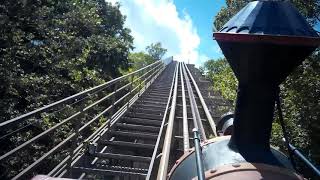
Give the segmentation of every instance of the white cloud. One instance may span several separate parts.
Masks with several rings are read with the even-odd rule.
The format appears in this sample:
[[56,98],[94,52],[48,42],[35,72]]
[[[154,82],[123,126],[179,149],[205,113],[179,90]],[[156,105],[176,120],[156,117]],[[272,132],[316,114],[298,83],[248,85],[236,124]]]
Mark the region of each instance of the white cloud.
[[[121,5],[120,9],[123,14],[127,16],[125,25],[132,30],[132,35],[134,38],[134,46],[136,47],[135,51],[143,51],[149,44],[157,42],[161,42],[164,48],[168,49],[167,56],[172,56],[173,54],[175,60],[183,61],[193,63],[200,64],[205,55],[199,54],[198,49],[200,42],[200,38],[195,27],[194,26],[191,18],[184,9],[183,14],[179,14],[173,2],[169,0],[120,0]],[[118,0],[106,0],[113,3]]]

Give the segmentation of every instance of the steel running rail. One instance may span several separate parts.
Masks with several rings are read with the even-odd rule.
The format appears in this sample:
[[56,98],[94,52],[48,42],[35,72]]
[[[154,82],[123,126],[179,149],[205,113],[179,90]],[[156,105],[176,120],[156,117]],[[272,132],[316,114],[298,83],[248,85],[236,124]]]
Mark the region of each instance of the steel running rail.
[[179,67],[180,67],[180,72],[181,88],[183,112],[183,136],[184,152],[186,152],[190,149],[189,134],[188,122],[187,111],[186,99],[184,83],[184,78],[182,70],[182,62]]
[[[162,155],[158,166],[159,168],[157,174],[157,180],[163,180],[167,178],[168,169],[170,162],[174,159],[170,159],[171,149],[171,145],[173,138],[173,129],[176,123],[182,123],[174,120],[177,115],[175,111],[176,111],[177,100],[178,82],[180,82],[182,102],[182,112],[183,146],[183,151],[186,152],[190,149],[190,134],[188,124],[188,112],[186,98],[186,90],[188,93],[189,102],[191,110],[193,126],[197,129],[199,128],[201,136],[201,140],[204,141],[206,140],[206,134],[201,117],[200,118],[199,108],[202,108],[201,112],[205,112],[204,113],[207,118],[207,120],[209,127],[209,132],[213,131],[214,135],[216,135],[215,125],[212,118],[210,113],[204,101],[200,91],[192,75],[187,67],[184,63],[178,63],[176,67],[175,77],[174,84],[173,95],[171,99],[171,109],[167,123],[164,138],[162,151],[158,156]],[[198,107],[195,96],[199,96],[200,103]],[[151,176],[149,174],[148,178],[149,180]]]
[[170,112],[166,130],[166,132],[163,147],[162,154],[159,166],[159,168],[157,176],[157,180],[164,180],[167,178],[168,164],[170,153],[170,149],[171,145],[174,121],[175,116],[176,102],[177,98],[178,78],[178,67],[180,63],[177,63],[175,70],[174,88]]
[[150,180],[152,173],[156,158],[157,158],[157,153],[159,149],[160,143],[164,128],[165,128],[165,124],[168,112],[169,111],[173,93],[175,85],[175,78],[177,73],[177,68],[175,68],[174,76],[172,78],[172,82],[169,95],[167,102],[167,103],[164,115],[163,116],[162,123],[160,128],[159,135],[158,135],[154,151],[153,152],[151,161],[149,166],[148,173],[146,179],[146,180]]
[[[71,161],[73,165],[78,158],[79,153],[87,146],[88,142],[95,138],[99,137],[108,130],[109,127],[116,122],[119,118],[137,99],[165,68],[165,66],[162,61],[158,61],[138,70],[89,89],[63,99],[15,118],[4,122],[0,124],[0,129],[9,128],[9,126],[18,124],[31,117],[42,113],[46,113],[53,108],[64,105],[67,107],[78,103],[84,100],[92,98],[92,95],[100,93],[106,93],[104,90],[108,88],[114,88],[112,92],[107,92],[108,94],[86,106],[81,104],[80,110],[74,113],[70,116],[57,123],[48,129],[35,136],[2,155],[0,157],[0,162],[4,162],[3,161],[19,151],[36,142],[41,138],[48,135],[69,122],[71,122],[72,128],[71,134],[52,148],[31,164],[16,175],[13,179],[21,178],[32,172],[32,170],[38,166],[47,158],[55,154],[59,150],[70,142],[73,142],[81,137],[80,133],[92,126],[99,119],[109,112],[109,118],[94,132],[88,137],[82,137],[86,139],[79,144],[75,143],[75,149],[71,150],[69,155],[49,173],[50,175],[57,174],[67,168],[67,163]],[[84,125],[80,126],[73,119],[83,117],[84,113],[87,112],[94,107],[112,98],[112,103],[101,112],[94,115],[94,117],[88,121],[84,121]],[[115,99],[115,96],[120,93],[124,93],[119,99]],[[71,104],[67,104],[71,101],[76,101]],[[117,85],[122,86],[117,89]],[[114,114],[111,112],[117,110]],[[120,109],[115,109],[120,106]],[[127,99],[130,101],[123,101]],[[123,85],[123,82],[127,83]]]
[[[182,67],[183,71],[186,81],[188,92],[190,105],[191,107],[192,114],[194,125],[194,127],[198,130],[200,130],[201,139],[204,141],[207,140],[206,134],[202,123],[201,120],[200,114],[198,108],[197,102],[196,102],[193,90],[191,86],[191,84],[187,72],[186,74],[186,70],[185,66]],[[191,73],[190,75],[189,73],[190,78],[192,77]],[[193,85],[195,86],[194,83]]]
[[217,137],[216,126],[215,122],[214,122],[212,117],[206,104],[196,83],[196,82],[193,77],[191,73],[185,63],[184,65],[189,75],[196,90],[197,94],[199,98],[204,111],[206,115],[208,121],[210,125],[215,137]]

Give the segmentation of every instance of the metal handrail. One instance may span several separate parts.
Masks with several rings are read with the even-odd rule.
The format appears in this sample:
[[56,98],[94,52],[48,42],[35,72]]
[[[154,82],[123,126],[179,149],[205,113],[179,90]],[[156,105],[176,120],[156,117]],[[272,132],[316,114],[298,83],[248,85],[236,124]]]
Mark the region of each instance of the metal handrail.
[[[159,168],[157,176],[157,180],[165,180],[167,176],[168,166],[169,158],[170,154],[170,150],[172,138],[172,133],[174,121],[176,105],[177,96],[178,80],[178,73],[176,73],[175,76],[175,81],[173,94],[170,112],[166,130],[164,142],[163,147],[162,154],[159,166]],[[178,72],[178,68],[179,62],[176,66],[176,67],[175,71]]]
[[[137,100],[138,96],[138,94],[142,94],[145,90],[146,89],[143,89],[139,91],[141,92],[136,93],[135,96],[130,99],[127,103],[129,103],[129,105],[127,104],[123,105],[111,118],[111,126],[115,123],[116,123],[120,116],[125,113],[126,110]],[[102,125],[101,125],[99,129],[98,129],[90,136],[85,140],[83,141],[86,142],[92,140],[93,145],[98,139],[98,138],[103,137],[103,135],[107,132],[108,128],[107,126],[107,122],[106,122]],[[158,77],[165,67],[165,65],[163,68],[157,71],[155,71],[150,75],[142,82],[138,85],[140,85],[145,82],[151,77],[153,77],[145,87],[149,87],[156,77]],[[80,158],[76,159],[77,158],[72,158],[75,160],[71,163],[75,165]],[[83,143],[79,145],[81,146],[85,145]],[[60,163],[59,166],[60,166],[64,165]],[[61,168],[65,168],[67,167],[63,167]],[[135,87],[138,88],[138,87],[139,86]],[[50,174],[52,174],[51,171]],[[61,175],[62,174],[58,175],[61,176]],[[134,91],[133,89],[132,91]],[[57,174],[59,174],[58,172]]]
[[196,90],[198,96],[202,105],[204,111],[206,115],[207,119],[214,134],[214,136],[216,136],[217,138],[216,126],[215,122],[214,122],[212,117],[206,104],[198,87],[195,80],[194,79],[186,64],[184,64],[185,67]]
[[120,77],[116,78],[112,80],[99,85],[83,91],[55,102],[27,113],[1,123],[0,124],[0,129],[14,122],[23,120],[29,117],[39,113],[44,112],[44,111],[62,104],[69,101],[83,96],[83,95],[87,95],[92,92],[100,90],[102,88],[106,88],[104,87],[109,86],[125,78],[136,74],[146,69],[162,62],[163,61],[157,61],[153,63],[136,71],[130,73]]
[[[65,140],[55,147],[50,151],[43,156],[38,160],[31,165],[26,169],[20,173],[14,178],[12,179],[19,178],[26,173],[36,167],[36,165],[39,165],[39,163],[49,156],[53,154],[53,153],[64,145],[70,140],[74,137],[75,133],[74,133],[71,135]],[[154,74],[153,72],[149,77],[153,75],[154,75],[155,72],[158,72],[164,69],[160,69],[155,71],[154,70]],[[152,70],[157,69],[158,66],[155,66],[157,67],[151,70],[146,73],[144,74],[148,74],[147,73],[152,71]],[[144,84],[142,83],[146,81],[146,80],[142,82],[136,87],[137,89],[139,86],[139,85]],[[85,146],[83,145],[85,144],[81,144],[81,147]],[[84,141],[88,141],[89,140],[88,138]],[[73,164],[76,162],[71,163]],[[135,90],[131,91],[134,92],[134,91]],[[79,148],[78,148],[79,150],[81,149]],[[106,124],[108,123],[107,121]]]
[[[25,147],[35,141],[46,135],[56,129],[60,127],[68,122],[82,114],[92,108],[93,106],[98,104],[102,102],[101,99],[100,100],[97,101],[84,108],[84,109],[77,112],[50,128],[41,133],[27,141],[10,151],[5,154],[0,156],[0,161],[3,160],[11,155]],[[108,107],[91,120],[89,122],[97,120],[100,117],[108,111],[112,109],[111,108],[120,102],[121,101],[117,101],[116,103]],[[110,97],[115,95],[116,92],[111,92],[113,93],[111,93],[103,98],[102,99],[104,100],[108,99],[106,97],[110,98]],[[137,79],[137,80],[141,79],[141,77],[145,76],[147,73],[152,71],[153,70],[158,68],[159,66],[160,65],[157,66],[138,78]],[[82,131],[84,129],[83,126],[79,129]],[[122,96],[121,100],[125,99]],[[88,126],[84,125],[85,126],[87,127]],[[118,91],[117,92],[121,92],[119,91]]]
[[[121,113],[122,108],[126,107],[124,106],[118,110],[111,118],[111,124],[112,126],[115,122],[116,121],[112,119],[116,119],[116,116],[119,116],[118,113]],[[156,71],[155,71],[150,75],[149,76],[147,79],[154,76],[157,72],[160,72],[164,69],[160,69]],[[145,82],[147,81],[145,80],[143,81],[136,87],[131,91],[134,92],[138,87],[139,89],[139,86]],[[141,90],[135,95],[137,95],[136,97],[140,96],[144,91],[145,89]],[[102,135],[104,134],[100,135],[98,136],[104,136]],[[128,104],[130,101],[129,99]],[[125,97],[127,95],[126,93]],[[106,130],[105,128],[104,130]],[[94,139],[93,137],[92,139]]]
[[166,108],[164,113],[161,125],[157,139],[155,146],[155,148],[152,155],[147,175],[146,180],[150,180],[152,172],[152,169],[155,162],[156,158],[160,143],[161,138],[163,131],[167,116],[169,109],[170,103],[172,98],[173,90],[175,82],[174,80],[175,80],[176,69],[175,68],[174,74],[172,78],[172,81],[170,89],[169,96],[167,102]]
[[[165,65],[159,61],[139,70],[121,77],[117,78],[106,83],[103,85],[109,84],[119,82],[124,78],[142,71],[150,67],[150,70],[145,73],[137,78],[133,81],[123,86],[117,90],[107,95],[95,102],[91,104],[58,123],[52,127],[39,134],[15,148],[6,153],[0,157],[0,162],[8,157],[39,139],[45,135],[47,135],[76,117],[82,114],[86,111],[102,102],[107,99],[113,96],[118,92],[120,92],[130,85],[131,85],[137,81],[143,79],[135,88],[129,91],[126,95],[122,97],[113,104],[83,125],[77,130],[71,134],[57,145],[56,145],[49,151],[43,155],[38,159],[22,171],[16,175],[13,179],[21,178],[23,176],[39,165],[43,160],[52,155],[67,144],[71,140],[76,137],[77,133],[81,132],[109,110],[114,106],[118,104],[134,92],[139,89],[139,92],[134,95],[125,105],[126,107],[130,107],[126,104],[131,104],[134,103],[129,101],[137,97],[137,94],[143,93],[146,87],[150,85],[152,80],[162,72],[165,67]],[[37,113],[43,112],[44,110],[70,100],[72,98],[68,97],[67,98],[46,106],[37,110],[31,112],[26,115],[19,116],[15,121],[21,120]],[[113,114],[111,118],[105,122],[105,124],[111,121],[112,117],[119,116],[119,111],[125,110],[121,107],[117,112]],[[78,148],[73,151],[73,154],[77,154],[84,146],[83,142]],[[78,96],[72,95],[73,99],[74,98],[86,93],[80,92],[82,93],[78,93]],[[68,160],[62,160],[67,163],[71,157],[67,155]],[[92,92],[93,87],[91,90],[85,90],[85,92]],[[144,86],[145,88],[141,90],[141,86]],[[99,87],[103,87],[100,84]],[[147,77],[145,76],[150,75]],[[71,158],[74,159],[74,157]]]
[[[124,114],[129,107],[138,99],[139,95],[143,94],[146,89],[146,88],[150,86],[151,84],[159,75],[165,68],[165,65],[163,68],[157,71],[155,71],[150,75],[142,82],[141,81],[140,85],[145,82],[150,78],[152,77],[152,78],[145,87],[147,87],[143,89],[142,89],[133,97],[128,101],[129,105],[127,104],[123,105],[114,115],[111,119],[111,126],[117,122],[122,114]],[[104,135],[108,130],[107,123],[105,123],[97,130],[91,135],[95,135],[91,137],[89,137],[84,141],[86,142],[91,140],[92,145],[93,144],[96,143],[99,139],[99,138],[104,136]],[[76,164],[82,158],[80,157],[78,158],[72,158],[75,160],[72,162],[72,166]],[[82,173],[81,177],[85,177],[85,173]],[[102,148],[104,149],[100,152],[102,153],[104,152],[106,148]],[[97,159],[96,157],[96,159],[91,163],[95,163]],[[62,177],[63,175],[64,174],[60,174],[59,177]],[[66,173],[66,171],[62,171],[62,173]],[[59,165],[61,166],[64,165],[60,163]],[[63,167],[61,168],[65,168],[67,167]],[[135,87],[138,88],[138,87],[139,86]],[[84,145],[82,144],[81,144],[82,146]]]

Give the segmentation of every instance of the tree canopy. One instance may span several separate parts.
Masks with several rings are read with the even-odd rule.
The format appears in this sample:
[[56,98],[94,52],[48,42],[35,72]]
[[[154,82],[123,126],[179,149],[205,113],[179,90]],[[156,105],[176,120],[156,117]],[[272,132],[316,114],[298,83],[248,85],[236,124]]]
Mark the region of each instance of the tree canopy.
[[150,64],[154,62],[155,62],[155,58],[154,60],[150,55],[143,52],[138,52],[136,53],[130,53],[129,56],[129,60],[131,64],[131,68],[134,70],[132,71],[137,70]]
[[233,72],[225,58],[221,58],[221,59],[214,60],[210,60],[205,62],[202,68],[202,70],[206,72],[206,76],[213,82],[213,86],[214,90],[219,91],[223,97],[229,100],[235,100],[237,95],[235,90],[236,90],[238,82],[235,76],[234,76]]
[[163,48],[160,42],[158,42],[154,44],[153,42],[151,45],[150,45],[146,47],[146,50],[149,55],[154,59],[157,60],[161,60],[161,59],[165,54],[167,51],[167,49]]
[[[167,50],[161,47],[160,43],[152,44],[147,47],[149,55],[143,52],[131,53],[133,49],[133,38],[130,34],[130,30],[124,27],[125,18],[119,10],[120,3],[112,4],[103,0],[70,0],[66,1],[54,0],[23,0],[11,1],[7,0],[2,2],[0,6],[0,89],[0,123],[36,109],[112,79],[141,68],[161,58]],[[1,129],[0,136],[0,154],[2,155],[9,150],[21,144],[59,122],[72,112],[76,111],[78,107],[67,106],[56,113],[41,115],[40,119],[29,119],[25,122],[17,125],[18,128],[23,128],[22,132],[18,132],[11,137],[4,139],[7,134],[14,132],[14,128]],[[0,164],[0,179],[9,179],[15,175],[24,167],[31,163],[54,145],[62,141],[73,130],[68,126],[63,126],[59,131],[46,138],[44,143],[33,144],[6,162]],[[62,156],[56,156],[47,161],[47,167],[42,168],[44,172],[56,162],[60,160]],[[109,102],[107,102],[90,110],[100,112]],[[76,122],[82,123],[90,114],[84,113],[83,117]],[[105,89],[102,93],[109,93],[110,89]],[[100,121],[106,121],[102,117]]]
[[[0,97],[0,122],[8,120],[30,111],[64,98],[122,75],[122,69],[128,69],[130,65],[129,53],[133,48],[133,39],[130,34],[130,30],[124,27],[125,18],[119,10],[120,4],[113,5],[103,0],[70,0],[66,1],[54,0],[21,0],[13,1],[7,0],[0,3]],[[18,152],[16,157],[0,164],[0,179],[9,179],[21,171],[21,167],[25,167],[50,149],[53,145],[58,143],[73,130],[64,125],[58,132],[46,137],[42,143],[34,144],[24,151]],[[23,125],[27,124],[22,131],[7,139],[2,139],[9,132],[13,131],[9,129],[1,130],[0,134],[1,140],[0,154],[3,155],[7,150],[25,142],[36,135],[52,126],[75,109],[68,108],[50,117],[45,117],[40,120],[32,119]],[[52,167],[53,162],[61,160],[60,156],[56,156],[46,162],[47,167],[42,167],[43,172]],[[78,119],[80,124],[82,119]]]
[[55,0],[44,0],[42,1],[34,0],[4,1],[0,8],[1,23],[0,36],[0,94],[1,98],[0,105],[1,122],[44,105],[98,84],[120,75],[119,68],[128,68],[129,64],[128,56],[129,52],[132,48],[133,39],[130,34],[130,30],[123,26],[125,18],[121,13],[119,9],[119,4],[114,6],[102,0],[90,0],[86,1],[76,0],[65,1]]

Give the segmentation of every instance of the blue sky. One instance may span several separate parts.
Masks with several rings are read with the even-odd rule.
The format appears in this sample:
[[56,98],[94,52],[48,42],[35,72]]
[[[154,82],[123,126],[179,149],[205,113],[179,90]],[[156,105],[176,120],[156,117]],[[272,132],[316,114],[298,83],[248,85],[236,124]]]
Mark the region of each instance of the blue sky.
[[174,60],[189,62],[197,65],[198,66],[209,59],[215,59],[223,56],[216,42],[212,40],[212,26],[213,18],[225,4],[225,0],[151,0],[106,0],[113,3],[120,2],[121,6],[120,9],[122,14],[126,15],[127,19],[124,25],[131,29],[131,34],[134,38],[135,52],[144,51],[146,46],[156,42],[161,42],[163,47],[168,50],[166,56],[174,56]]
[[201,54],[205,54],[211,59],[215,59],[223,56],[216,42],[212,38],[212,28],[213,20],[215,16],[225,4],[225,0],[202,0],[198,1],[192,0],[174,0],[174,4],[175,4],[180,15],[185,12],[189,14],[192,20],[195,27],[197,27],[197,31],[200,37],[200,44],[198,49]]
[[[216,59],[223,56],[219,47],[216,42],[212,40],[212,24],[215,16],[225,4],[225,0],[106,0],[113,3],[120,2],[121,6],[120,9],[122,14],[127,16],[125,26],[131,29],[131,34],[134,38],[134,52],[144,51],[146,46],[156,42],[161,42],[163,47],[168,50],[166,56],[174,56],[174,60],[189,62],[198,66],[202,65],[207,59]],[[316,29],[320,30],[320,25],[318,25]]]

